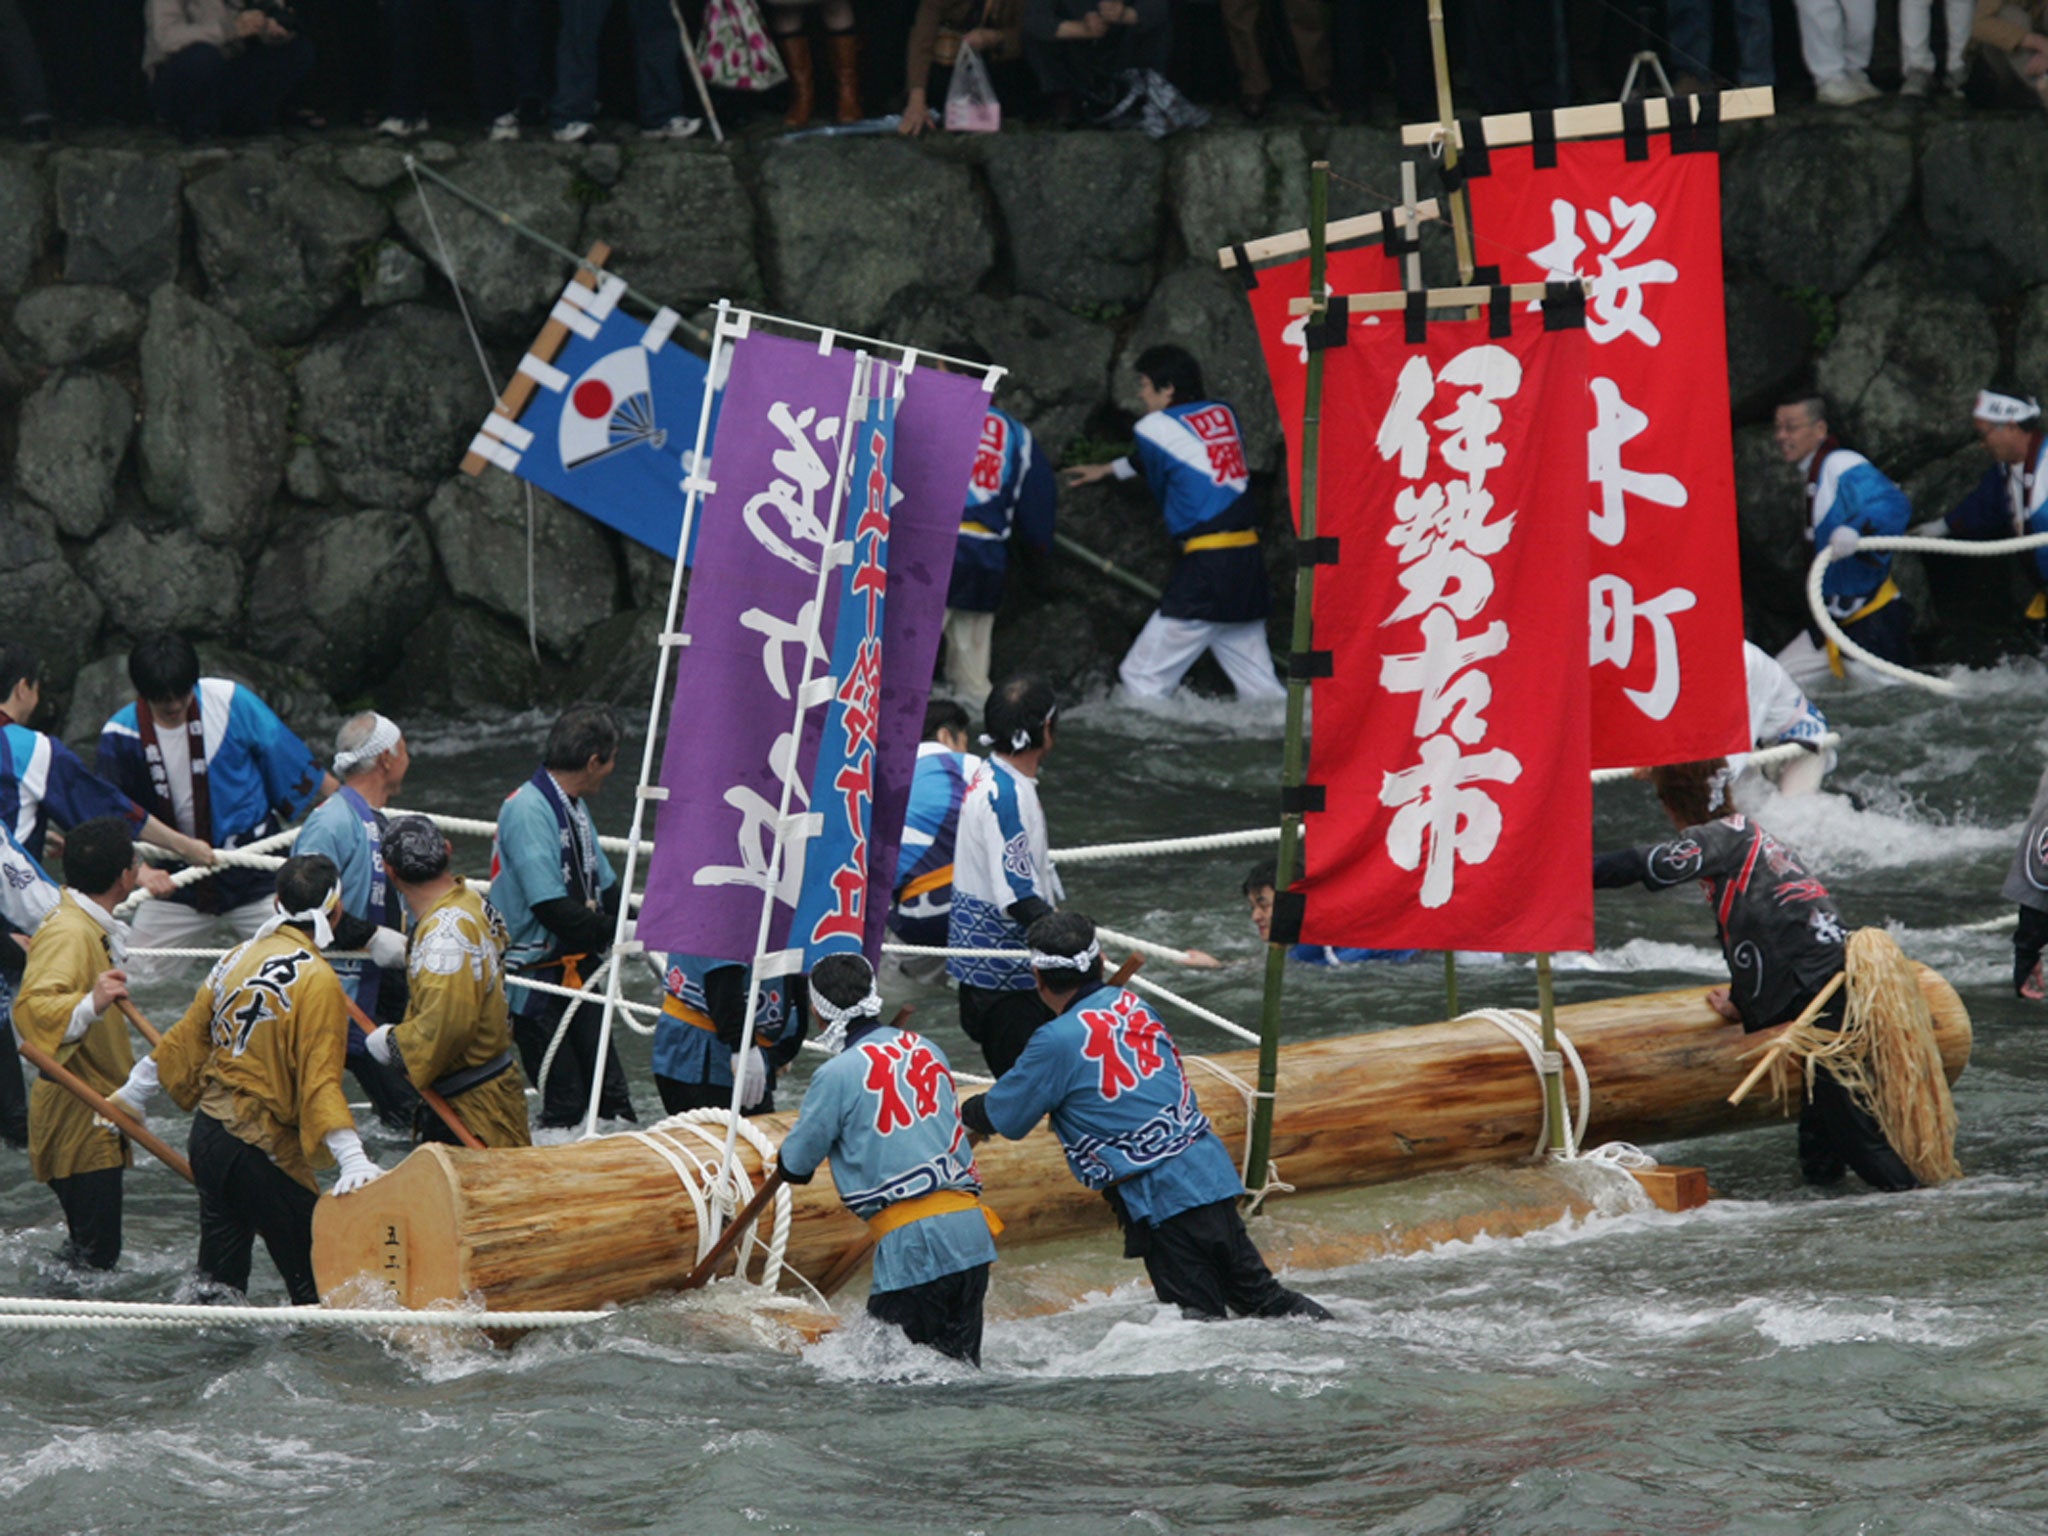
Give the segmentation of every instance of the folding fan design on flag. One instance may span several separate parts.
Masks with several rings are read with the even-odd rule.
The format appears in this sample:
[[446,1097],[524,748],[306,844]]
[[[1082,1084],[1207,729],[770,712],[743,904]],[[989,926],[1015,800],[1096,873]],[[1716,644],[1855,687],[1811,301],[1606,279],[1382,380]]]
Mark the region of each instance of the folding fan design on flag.
[[588,367],[570,386],[567,405],[559,419],[558,439],[563,468],[571,471],[620,451],[644,445],[657,450],[666,444],[668,433],[658,425],[647,350],[638,344],[606,354]]

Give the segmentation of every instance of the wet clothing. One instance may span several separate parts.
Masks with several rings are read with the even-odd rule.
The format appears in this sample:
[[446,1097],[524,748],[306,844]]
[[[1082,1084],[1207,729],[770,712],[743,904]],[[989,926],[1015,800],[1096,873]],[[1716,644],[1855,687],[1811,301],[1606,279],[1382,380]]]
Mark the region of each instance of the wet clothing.
[[[232,848],[274,834],[314,804],[324,776],[308,748],[253,691],[226,679],[201,677],[195,689],[197,709],[184,725],[164,727],[140,718],[140,705],[128,704],[106,722],[99,741],[97,767],[109,781],[161,821],[216,848]],[[230,868],[160,900],[212,913],[271,896],[276,880],[271,871]]]
[[[1330,1318],[1329,1312],[1315,1301],[1282,1285],[1272,1274],[1247,1231],[1234,1199],[1222,1199],[1152,1224],[1124,1222],[1125,1257],[1141,1259],[1160,1301],[1180,1306],[1185,1314],[1211,1320],[1239,1316]],[[1116,1205],[1116,1190],[1109,1197]]]
[[2030,815],[2000,894],[2019,905],[2018,924],[2014,940],[2015,956],[2014,979],[2016,992],[2027,981],[2048,943],[2048,772],[2044,774],[2037,787]]
[[957,989],[957,1004],[963,1033],[980,1048],[991,1075],[999,1078],[1011,1069],[1036,1030],[1054,1016],[1037,992],[982,988],[961,982]]
[[888,921],[889,930],[905,943],[934,947],[946,947],[953,899],[954,860],[960,812],[970,782],[981,769],[982,758],[952,751],[936,741],[920,744],[899,850],[894,903]]
[[996,1258],[991,1221],[979,1201],[983,1187],[960,1115],[956,1088],[944,1051],[918,1034],[875,1023],[849,1035],[845,1049],[818,1069],[806,1092],[799,1117],[782,1141],[777,1164],[797,1182],[806,1182],[829,1158],[835,1187],[845,1207],[877,1231],[872,1288],[877,1293],[918,1286],[947,1275],[987,1266]]
[[[507,1007],[503,959],[509,941],[502,919],[482,896],[459,882],[421,914],[408,954],[408,1007],[404,1017],[387,1038],[411,1085],[436,1090],[475,1136],[491,1148],[531,1145],[524,1079],[515,1057]],[[436,1113],[424,1111],[445,1131]]]
[[318,1196],[313,1188],[290,1175],[256,1146],[237,1137],[222,1123],[204,1112],[193,1115],[187,1149],[200,1201],[200,1240],[197,1270],[203,1281],[247,1293],[254,1239],[260,1234],[293,1304],[308,1305],[320,1301],[311,1263],[312,1217]]
[[[731,1106],[733,1082],[732,1059],[743,1042],[750,966],[672,953],[665,958],[663,1016],[657,1023],[653,1046],[653,1069],[665,1108],[672,1114],[688,1109]],[[754,1046],[763,1052],[768,1076],[765,1096],[745,1114],[774,1113],[774,1086],[781,1072],[796,1058],[806,1031],[807,989],[803,979],[783,976],[762,981],[755,1007]]]
[[1022,774],[1006,757],[994,756],[984,762],[969,784],[959,815],[954,861],[953,894],[947,941],[951,948],[1017,950],[1016,959],[951,957],[947,970],[960,983],[990,990],[1031,992],[1035,987],[1026,952],[1025,931],[1030,922],[1054,909],[1065,894],[1049,854],[1049,838],[1035,780]]
[[[2023,459],[2017,464],[1992,463],[1973,490],[1943,520],[1951,536],[1985,542],[2048,531],[2048,437],[2038,430],[2031,434]],[[2048,546],[2017,556],[2036,585],[2048,583]]]
[[40,861],[43,857],[46,831],[51,822],[66,830],[80,822],[104,816],[122,817],[139,834],[148,813],[120,789],[87,769],[73,751],[57,739],[0,716],[0,819],[29,858]]
[[[115,1006],[96,1014],[91,994],[99,974],[116,966],[125,946],[126,925],[80,894],[66,888],[56,908],[37,931],[12,1014],[17,1037],[41,1048],[89,1087],[106,1096],[123,1086],[134,1063],[126,1019]],[[53,1188],[65,1213],[74,1262],[107,1269],[118,1259],[122,1242],[120,1172],[133,1163],[126,1136],[97,1120],[95,1112],[56,1082],[37,1075],[29,1100],[29,1152],[31,1176]]]
[[1594,886],[1603,889],[1640,883],[1655,891],[1698,879],[1713,911],[1731,978],[1731,995],[1749,1032],[1790,1021],[1843,966],[1845,935],[1838,912],[1822,883],[1807,872],[1794,853],[1741,814],[1684,829],[1670,842],[1594,856]]
[[154,1053],[161,1082],[179,1107],[218,1122],[226,1134],[264,1154],[285,1176],[317,1194],[313,1169],[332,1160],[322,1141],[329,1132],[355,1129],[342,1084],[347,1018],[340,983],[301,928],[289,923],[268,936],[244,942],[217,961],[183,1016],[167,1031]]
[[[1920,1187],[1919,1182],[1888,1142],[1873,1116],[1856,1105],[1849,1092],[1823,1067],[1814,1072],[1812,1095],[1802,1103],[1798,1134],[1799,1160],[1805,1181],[1816,1185],[1838,1182],[1846,1171],[1854,1171],[1867,1185],[1882,1191],[1903,1191]],[[1819,1029],[1840,1029],[1846,1004],[1840,991],[1814,1022]]]
[[950,1357],[980,1366],[989,1264],[983,1263],[914,1285],[886,1291],[872,1291],[865,1306],[870,1317],[900,1329],[912,1344],[924,1345]]
[[[1750,739],[1759,750],[1795,742],[1807,748],[1812,756],[1777,766],[1771,775],[1788,794],[1818,789],[1821,779],[1837,765],[1836,750],[1823,744],[1829,729],[1825,716],[1815,707],[1784,665],[1748,640],[1743,641]],[[1730,755],[1727,764],[1732,775],[1749,775],[1752,782],[1762,771],[1750,764],[1748,753]]]
[[990,406],[985,417],[971,475],[946,602],[947,609],[992,613],[1001,605],[1009,563],[1008,544],[1014,533],[1043,553],[1052,550],[1056,492],[1052,467],[1029,430],[1011,414]]

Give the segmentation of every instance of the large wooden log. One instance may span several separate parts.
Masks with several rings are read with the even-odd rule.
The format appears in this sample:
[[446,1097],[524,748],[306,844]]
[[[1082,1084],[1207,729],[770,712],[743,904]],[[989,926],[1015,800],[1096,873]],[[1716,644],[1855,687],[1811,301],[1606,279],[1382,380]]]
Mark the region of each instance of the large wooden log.
[[[478,1152],[424,1145],[381,1180],[346,1198],[322,1197],[314,1218],[314,1268],[323,1294],[362,1274],[388,1281],[405,1306],[466,1299],[496,1310],[590,1308],[677,1288],[698,1259],[695,1220],[671,1163],[634,1136],[622,1135],[558,1146]],[[1282,1050],[1272,1153],[1284,1178],[1301,1192],[1388,1182],[1465,1165],[1513,1160],[1536,1151],[1542,1115],[1539,1085],[1523,1047],[1483,1021],[1454,1021],[1288,1045]],[[1593,1089],[1586,1143],[1664,1140],[1772,1123],[1782,1114],[1765,1093],[1732,1108],[1725,1099],[1747,1072],[1745,1057],[1773,1036],[1744,1034],[1711,1012],[1702,988],[1571,1005],[1559,1010],[1559,1030],[1578,1047]],[[978,1153],[988,1201],[1008,1223],[1004,1246],[1072,1236],[1111,1225],[1106,1203],[1074,1182],[1050,1130],[1042,1126],[1023,1142],[986,1142]],[[825,1272],[866,1234],[822,1177],[797,1191],[786,1261],[808,1277]],[[1972,1027],[1960,998],[1940,975],[1919,969],[1951,1082],[1969,1060]],[[1247,1105],[1242,1092],[1190,1060],[1202,1106],[1233,1153],[1243,1147]],[[1255,1052],[1208,1058],[1242,1083],[1254,1080]],[[778,1143],[794,1116],[777,1114],[753,1122]],[[741,1160],[758,1181],[760,1158],[742,1141]]]

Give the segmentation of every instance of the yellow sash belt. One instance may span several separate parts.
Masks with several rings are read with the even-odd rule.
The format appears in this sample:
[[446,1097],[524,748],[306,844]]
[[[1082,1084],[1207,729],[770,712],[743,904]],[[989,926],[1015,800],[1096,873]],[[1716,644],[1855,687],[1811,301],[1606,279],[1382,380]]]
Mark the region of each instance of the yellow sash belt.
[[891,1204],[866,1219],[871,1235],[878,1239],[906,1225],[931,1217],[977,1208],[985,1218],[992,1237],[1005,1230],[1000,1218],[974,1195],[961,1191],[943,1190]]
[[987,526],[976,521],[964,520],[960,526],[960,532],[970,536],[991,539],[1003,537]]
[[664,994],[662,1007],[665,1014],[705,1031],[716,1033],[716,1025],[708,1015],[684,1003],[672,994]]
[[937,889],[951,885],[955,867],[949,863],[907,882],[900,893],[900,900],[907,901]]
[[[1844,629],[1873,615],[1901,596],[1900,590],[1893,579],[1888,577],[1871,599],[1851,614],[1838,622]],[[1838,644],[1830,638],[1826,645],[1830,669],[1835,677],[1842,678],[1846,675]]]
[[1254,530],[1240,530],[1202,535],[1183,542],[1182,551],[1188,553],[1251,546],[1258,543],[1258,533]]
[[2024,614],[2026,620],[2038,622],[2048,620],[2048,590],[2042,590],[2035,593]]

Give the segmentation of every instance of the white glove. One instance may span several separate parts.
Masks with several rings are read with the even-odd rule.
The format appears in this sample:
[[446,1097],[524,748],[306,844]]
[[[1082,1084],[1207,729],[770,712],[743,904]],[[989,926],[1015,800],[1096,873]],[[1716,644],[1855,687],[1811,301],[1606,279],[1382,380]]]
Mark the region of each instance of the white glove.
[[370,1055],[381,1065],[388,1067],[395,1066],[394,1053],[391,1042],[392,1025],[381,1025],[366,1036],[366,1047]]
[[364,947],[375,965],[380,969],[395,969],[405,966],[407,955],[407,943],[404,935],[396,930],[386,927],[378,927],[373,931]]
[[735,1080],[740,1086],[740,1105],[743,1110],[749,1110],[759,1106],[766,1096],[768,1087],[768,1071],[763,1051],[757,1045],[743,1055],[735,1054],[732,1059],[732,1069]]
[[[123,1111],[139,1125],[147,1126],[147,1118],[145,1106],[138,1095],[131,1093],[128,1084],[107,1096],[109,1103]],[[96,1116],[96,1121],[105,1118]]]
[[1837,560],[1845,559],[1855,554],[1860,544],[1860,533],[1855,528],[1845,525],[1834,530],[1829,539],[1828,548]]
[[129,1111],[137,1121],[145,1121],[146,1106],[159,1088],[159,1070],[153,1055],[143,1058],[134,1065],[128,1078],[121,1087],[107,1097],[116,1105]]
[[338,1196],[347,1195],[380,1177],[383,1171],[365,1154],[358,1133],[351,1127],[329,1132],[322,1140],[339,1165],[339,1174],[332,1192]]

